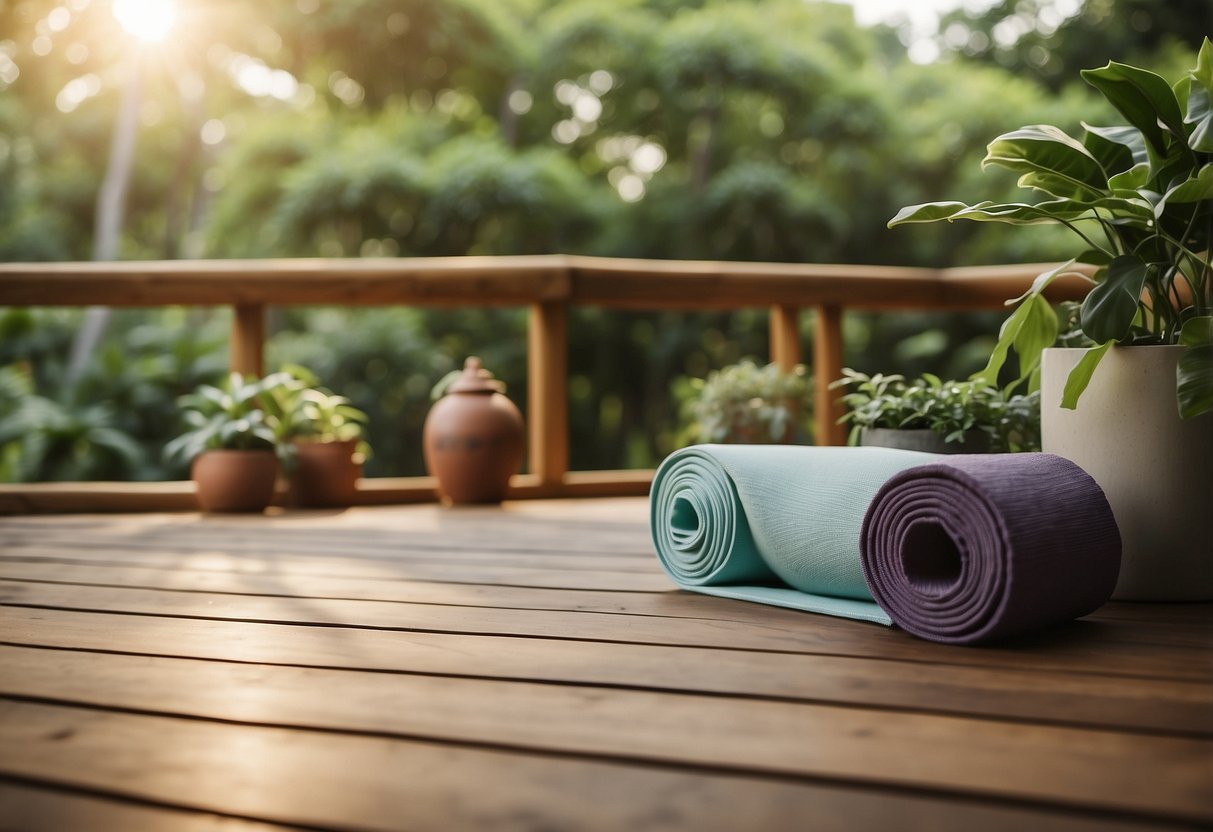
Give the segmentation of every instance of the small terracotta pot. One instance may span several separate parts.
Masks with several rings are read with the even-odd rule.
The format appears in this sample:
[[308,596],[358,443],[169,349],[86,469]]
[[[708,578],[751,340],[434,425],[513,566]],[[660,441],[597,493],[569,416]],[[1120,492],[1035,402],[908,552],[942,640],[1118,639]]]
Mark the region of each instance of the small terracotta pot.
[[272,450],[211,450],[199,455],[192,463],[191,476],[196,485],[196,492],[200,509],[210,512],[259,512],[264,510],[273,499],[278,467],[276,455]]
[[327,442],[307,441],[294,441],[295,464],[289,480],[289,498],[291,503],[303,507],[342,507],[351,505],[356,499],[356,484],[362,473],[361,459],[357,454],[357,440]]
[[423,448],[427,470],[438,479],[440,496],[454,504],[495,503],[505,499],[510,477],[520,470],[524,451],[524,424],[518,408],[502,393],[503,385],[482,368],[478,357],[468,357],[462,374],[450,387],[447,394],[430,409],[423,430]]

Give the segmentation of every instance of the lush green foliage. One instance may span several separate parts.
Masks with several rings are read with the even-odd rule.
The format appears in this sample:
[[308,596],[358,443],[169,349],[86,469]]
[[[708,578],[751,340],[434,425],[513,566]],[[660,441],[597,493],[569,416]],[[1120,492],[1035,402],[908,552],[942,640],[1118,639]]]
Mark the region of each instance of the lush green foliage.
[[239,373],[231,373],[223,386],[204,385],[180,399],[181,416],[188,429],[165,446],[164,453],[166,459],[188,463],[207,450],[276,450],[279,432],[278,420],[273,414],[274,390],[292,381],[292,377],[285,373],[275,374],[259,379],[244,378]]
[[997,387],[979,379],[964,381],[943,381],[931,373],[909,383],[902,375],[868,375],[844,368],[844,378],[831,383],[831,389],[842,389],[848,391],[839,399],[848,409],[841,421],[852,426],[850,441],[854,445],[862,428],[881,428],[915,430],[929,429],[949,442],[963,442],[968,432],[979,431],[988,434],[993,451],[1040,451],[1040,415],[1038,391],[1025,395],[1007,395]]
[[1112,344],[1184,344],[1178,387],[1179,412],[1186,417],[1213,410],[1213,229],[1213,44],[1206,37],[1195,67],[1173,87],[1153,72],[1114,62],[1081,75],[1103,94],[1129,123],[1110,127],[1085,126],[1081,141],[1050,125],[1027,126],[991,141],[983,165],[996,165],[1020,174],[1019,184],[1048,197],[1039,203],[939,202],[905,207],[889,224],[965,219],[1016,225],[1059,224],[1075,232],[1087,247],[1063,266],[1040,275],[1005,324],[984,377],[992,383],[1012,347],[1019,356],[1020,378],[1035,388],[1040,351],[1055,342],[1059,322],[1042,291],[1076,261],[1095,267],[1092,287],[1081,307],[1081,331],[1095,343],[1068,379],[1062,405],[1073,408],[1101,358]]
[[[980,180],[976,167],[986,138],[1030,119],[1054,121],[1069,131],[1111,112],[1077,83],[1049,90],[999,65],[911,64],[890,29],[856,27],[846,6],[799,0],[269,0],[245,4],[179,0],[183,23],[164,46],[138,48],[115,23],[105,0],[7,0],[0,13],[0,260],[88,259],[95,243],[96,201],[124,91],[141,79],[137,163],[129,186],[120,254],[124,258],[505,254],[562,251],[628,256],[942,265],[1060,259],[1066,250],[1064,230],[1037,226],[1017,236],[980,224],[941,224],[918,234],[888,233],[882,222],[900,206],[945,190],[963,199],[1011,197],[1015,177]],[[73,413],[107,402],[88,423],[112,425],[139,445],[138,457],[60,438],[50,444],[83,452],[89,476],[118,479],[182,477],[185,469],[161,460],[177,395],[222,378],[226,317],[206,309],[115,313],[91,362],[72,366],[82,318],[74,311],[0,314],[0,364],[29,379],[28,391]],[[481,355],[525,409],[525,320],[520,310],[395,310],[273,309],[269,319],[269,364],[304,363],[369,416],[365,436],[377,450],[368,475],[421,474],[420,434],[432,385],[471,353]],[[570,453],[574,468],[650,466],[678,442],[678,412],[670,388],[767,348],[762,312],[676,314],[578,309],[569,326]],[[961,377],[981,365],[997,323],[987,315],[847,315],[848,360],[854,367]],[[59,468],[23,453],[16,439],[0,446],[0,478],[49,478]],[[1104,23],[1110,38],[1129,28],[1115,15]],[[1052,39],[1049,50],[1078,46]]]
[[352,406],[349,399],[318,386],[318,379],[312,371],[299,365],[285,365],[277,375],[281,380],[269,388],[263,405],[273,426],[280,457],[289,471],[294,464],[295,441],[322,442],[356,442],[356,452],[361,463],[370,455],[370,445],[363,438],[368,418],[366,413]]
[[806,441],[811,401],[811,389],[806,368],[800,364],[790,372],[783,371],[774,363],[761,366],[748,359],[712,372],[704,379],[694,379],[691,383],[692,395],[684,402],[684,412],[689,421],[690,437],[696,442],[751,444]]

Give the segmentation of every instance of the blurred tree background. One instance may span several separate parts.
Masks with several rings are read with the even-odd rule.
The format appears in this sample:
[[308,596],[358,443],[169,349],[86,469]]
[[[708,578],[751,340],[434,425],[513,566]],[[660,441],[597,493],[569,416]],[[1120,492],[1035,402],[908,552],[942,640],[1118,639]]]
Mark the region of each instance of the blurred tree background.
[[[1130,58],[1168,70],[1190,65],[1196,39],[1213,28],[1207,0],[1161,4],[1139,0],[973,0],[928,35],[934,61],[912,63],[910,25],[857,26],[846,4],[793,0],[177,0],[175,25],[161,43],[141,43],[114,19],[120,3],[144,14],[160,0],[0,0],[0,261],[77,260],[97,255],[98,204],[124,102],[133,111],[136,146],[116,252],[121,259],[312,256],[337,257],[576,253],[631,257],[939,265],[1050,260],[1065,251],[1056,233],[1010,234],[980,223],[888,231],[884,222],[904,204],[942,198],[975,199],[1015,183],[978,169],[987,141],[1022,124],[1048,122],[1067,128],[1111,118],[1077,80],[1077,68]],[[222,310],[169,310],[109,314],[93,349],[77,310],[0,310],[0,480],[181,477],[160,462],[159,448],[174,431],[174,397],[224,371],[227,318]],[[521,311],[296,308],[271,311],[269,362],[301,362],[371,415],[372,475],[420,474],[419,433],[431,385],[471,353],[480,354],[525,405],[525,322]],[[676,381],[766,350],[766,313],[701,314],[611,313],[579,309],[569,330],[572,458],[574,468],[650,466],[671,449],[677,429]],[[847,361],[860,370],[963,377],[983,364],[1000,315],[848,315]]]

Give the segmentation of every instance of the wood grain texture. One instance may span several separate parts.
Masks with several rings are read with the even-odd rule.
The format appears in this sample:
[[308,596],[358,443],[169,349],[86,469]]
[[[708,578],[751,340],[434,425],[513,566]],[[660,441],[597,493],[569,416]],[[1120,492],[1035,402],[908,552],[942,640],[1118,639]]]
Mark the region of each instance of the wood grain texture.
[[205,811],[216,805],[244,816],[264,817],[274,822],[363,829],[701,829],[706,830],[787,829],[790,821],[816,829],[878,828],[895,820],[902,829],[1022,828],[1036,818],[1065,828],[1065,815],[1040,817],[1040,808],[986,807],[961,799],[942,805],[937,796],[875,792],[859,787],[843,788],[760,776],[552,756],[421,741],[208,722],[0,700],[0,772],[30,778],[56,779],[126,796]]
[[561,483],[568,468],[569,452],[567,370],[567,308],[560,303],[539,303],[531,305],[528,323],[528,444],[530,472],[537,477],[541,486],[550,487]]
[[300,827],[250,821],[209,812],[187,811],[131,801],[9,781],[0,778],[0,832],[64,832],[68,830],[86,830],[90,832],[289,832]]
[[[526,306],[538,302],[561,302],[617,308],[700,309],[832,304],[853,308],[946,309],[1001,308],[1005,300],[1023,293],[1036,275],[1056,264],[1040,264],[936,269],[867,265],[678,261],[547,255],[490,257],[132,261],[101,263],[0,263],[0,306],[97,304],[127,306],[264,304],[271,305],[335,304],[344,305]],[[1074,275],[1056,280],[1048,290],[1052,300],[1081,299],[1090,285]]]
[[[605,695],[570,687],[274,668],[270,669],[169,660],[111,657],[105,688],[64,685],[61,674],[89,670],[59,654],[37,661],[14,662],[15,669],[29,672],[30,678],[4,683],[4,691],[45,699],[47,691],[63,691],[56,698],[120,709],[299,728],[322,724],[326,729],[577,755],[814,777],[835,777],[918,788],[945,788],[980,794],[1198,818],[1213,807],[1202,765],[1213,751],[1213,742],[916,714],[801,703],[747,701],[744,708],[725,698],[617,690]],[[1149,755],[1158,770],[1145,782],[1131,761],[1134,754]],[[1033,767],[1008,767],[1005,760],[1035,758]]]
[[839,394],[830,388],[830,384],[841,377],[844,364],[844,347],[842,327],[843,310],[840,306],[827,304],[816,307],[813,362],[815,421],[815,442],[821,445],[840,446],[846,444],[846,426],[837,423],[843,412],[837,401]]
[[176,305],[301,305],[320,304],[345,305],[524,306],[536,301],[561,299],[569,295],[569,277],[566,261],[560,256],[494,257],[210,260],[43,263],[0,263],[0,306],[43,305],[55,306],[99,304],[128,307]]
[[258,824],[350,829],[789,829],[1052,829],[1199,828],[1213,820],[1213,606],[1111,604],[1079,623],[991,647],[954,648],[918,641],[895,629],[696,595],[673,589],[651,552],[643,499],[510,502],[501,507],[446,510],[430,505],[236,517],[165,514],[0,517],[0,800],[19,801],[24,828],[54,828],[51,796],[64,795],[79,828],[211,828],[258,829]]
[[229,370],[247,376],[261,377],[265,373],[264,350],[266,323],[266,309],[264,304],[254,303],[235,304],[229,346]]

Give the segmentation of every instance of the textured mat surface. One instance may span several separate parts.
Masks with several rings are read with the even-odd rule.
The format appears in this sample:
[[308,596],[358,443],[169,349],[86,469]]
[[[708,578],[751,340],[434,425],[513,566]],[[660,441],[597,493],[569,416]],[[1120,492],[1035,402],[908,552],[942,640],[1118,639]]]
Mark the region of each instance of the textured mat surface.
[[650,498],[653,539],[662,568],[683,588],[709,594],[889,624],[892,620],[873,600],[864,580],[859,548],[862,520],[877,491],[897,472],[941,458],[930,454],[891,449],[788,446],[701,445],[679,450],[666,459],[656,474]]
[[1026,632],[1089,614],[1110,598],[1118,576],[1121,544],[1118,529],[1104,494],[1091,477],[1071,461],[1049,454],[955,456],[894,474],[880,489],[865,519],[861,535],[862,566],[870,591],[896,624],[921,637],[947,643],[975,643]]

